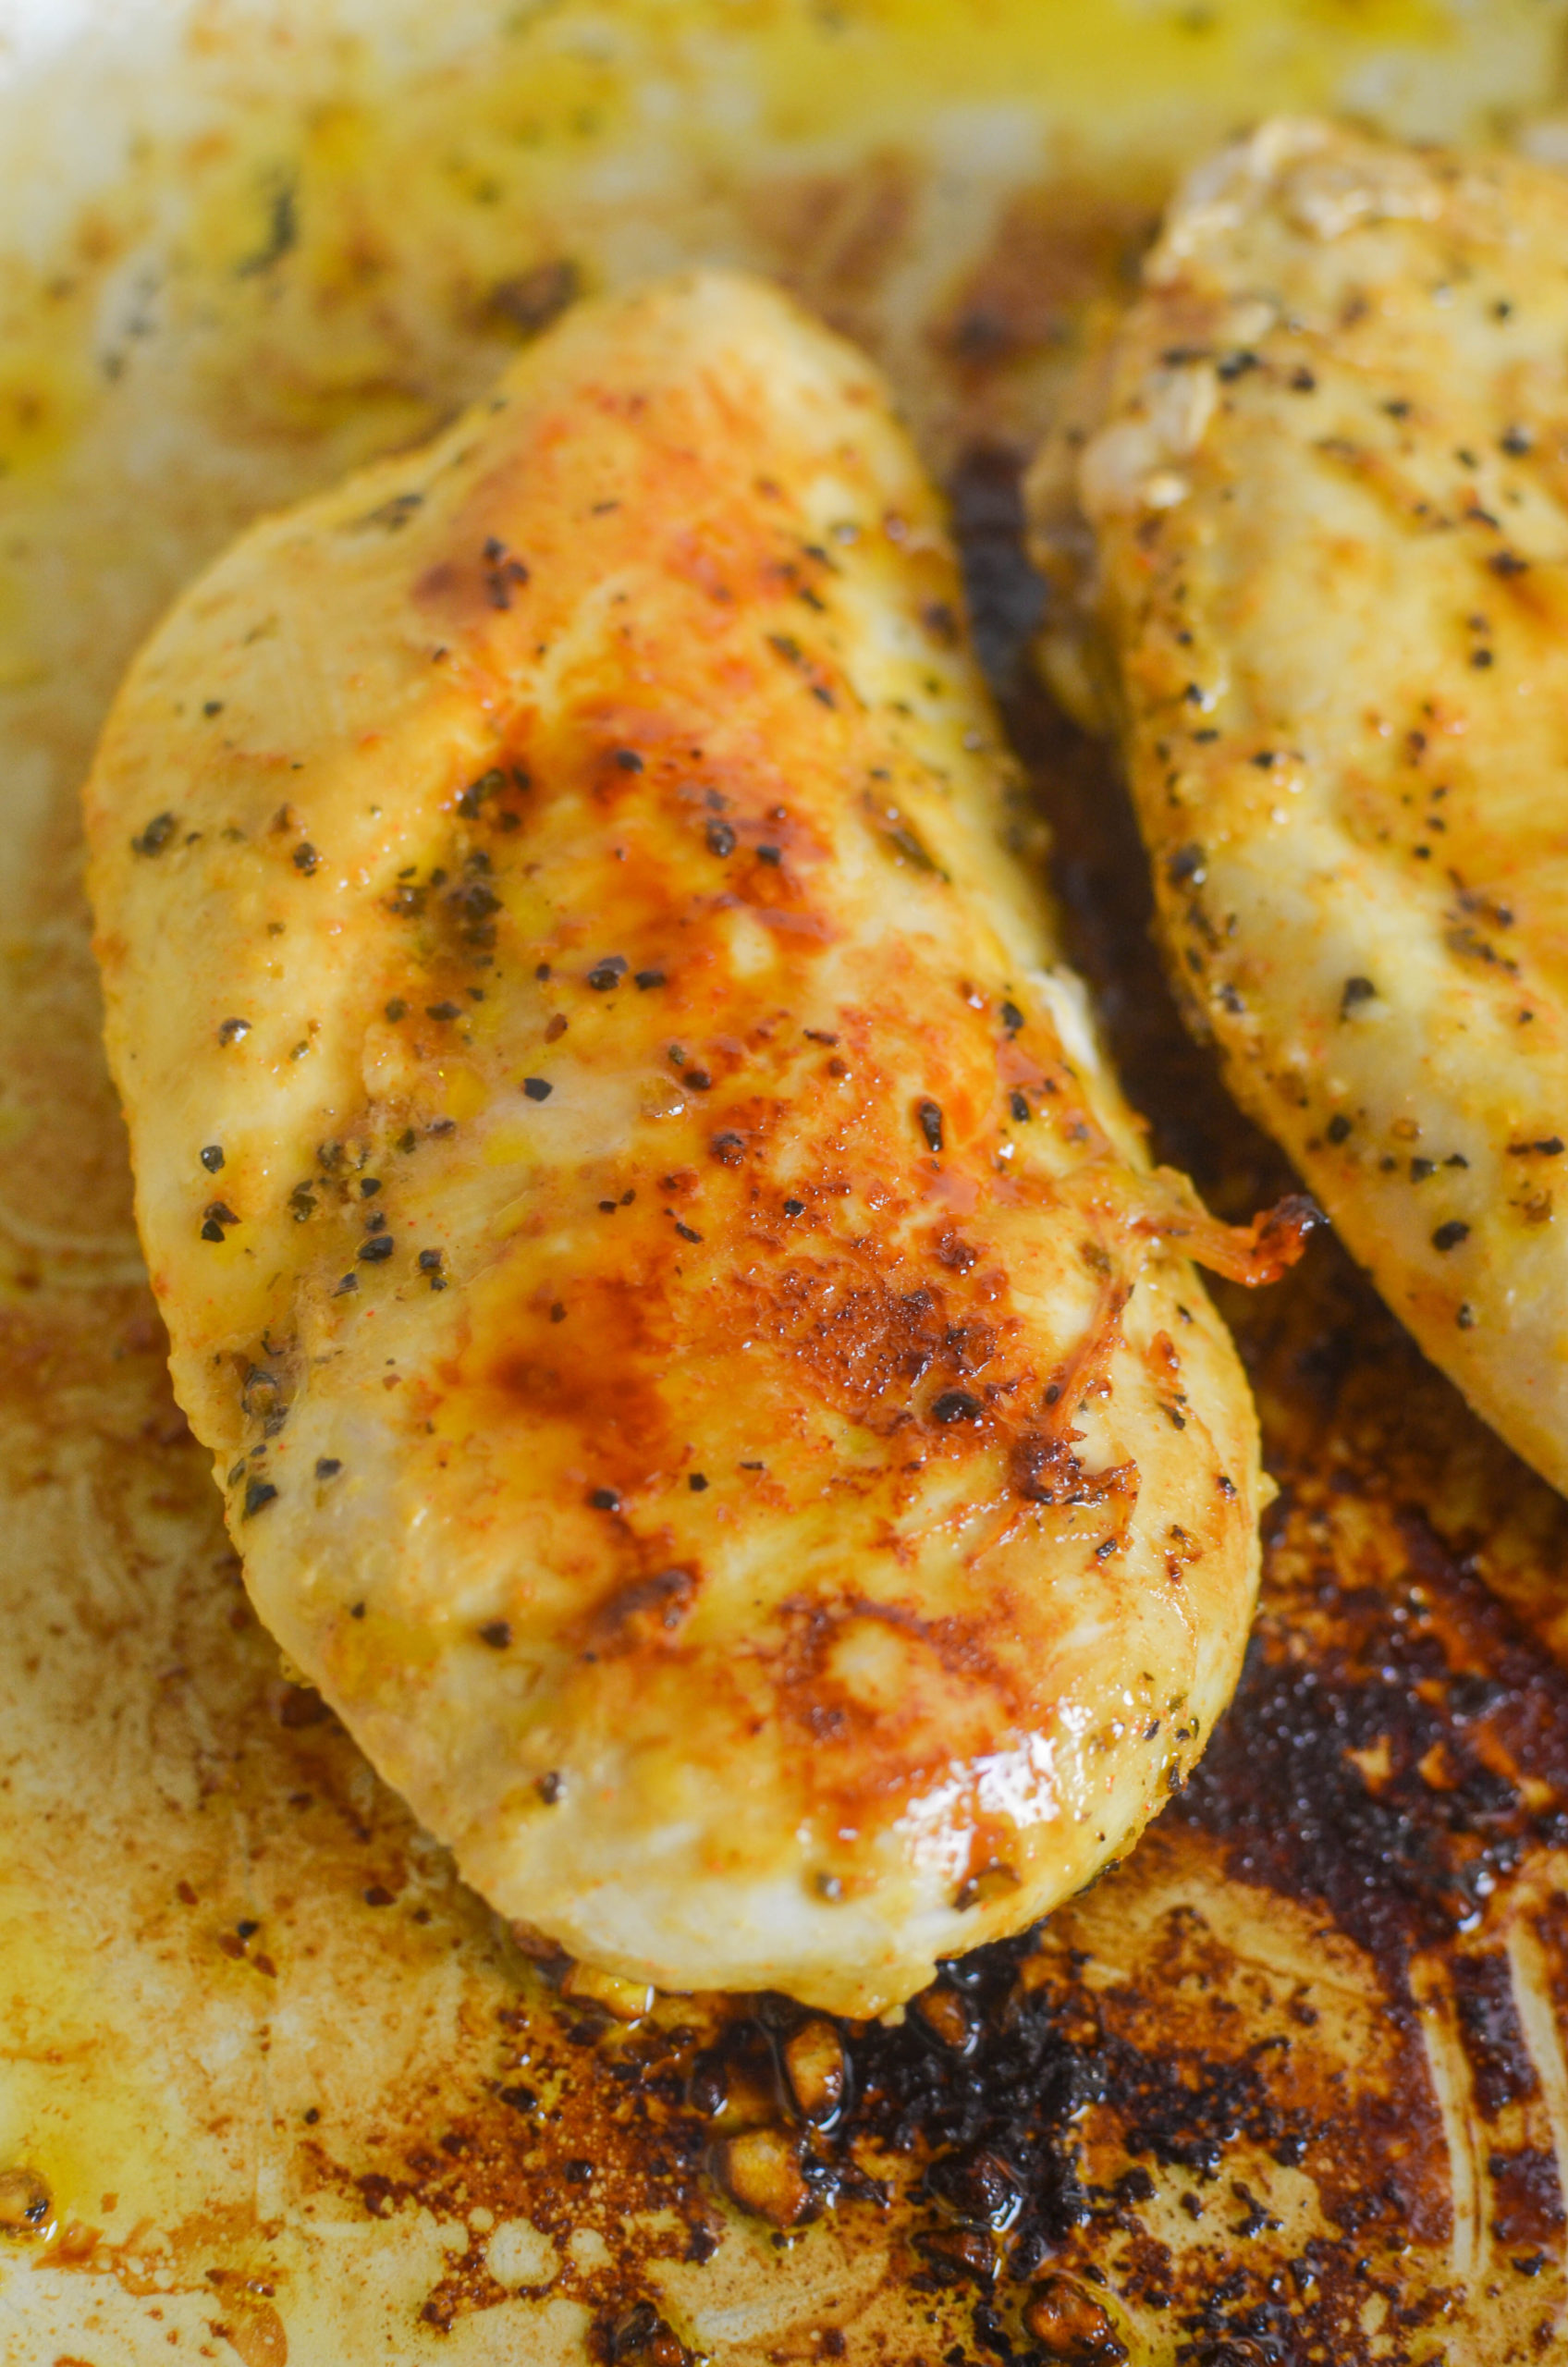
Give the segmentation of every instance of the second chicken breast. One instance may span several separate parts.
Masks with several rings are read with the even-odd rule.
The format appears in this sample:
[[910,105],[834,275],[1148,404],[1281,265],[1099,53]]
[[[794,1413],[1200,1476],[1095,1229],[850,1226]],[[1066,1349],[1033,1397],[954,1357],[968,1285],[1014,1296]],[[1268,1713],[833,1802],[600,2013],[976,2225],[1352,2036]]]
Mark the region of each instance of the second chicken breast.
[[[1318,122],[1274,122],[1198,170],[1174,205],[1146,268],[1146,288],[1033,474],[1033,506],[1042,558],[1078,580],[1103,632],[1173,974],[1192,1016],[1218,1040],[1237,1098],[1277,1135],[1420,1344],[1516,1449],[1559,1486],[1568,1487],[1568,178],[1520,161],[1400,151]],[[1098,554],[1084,578],[1079,513],[1093,526]]]

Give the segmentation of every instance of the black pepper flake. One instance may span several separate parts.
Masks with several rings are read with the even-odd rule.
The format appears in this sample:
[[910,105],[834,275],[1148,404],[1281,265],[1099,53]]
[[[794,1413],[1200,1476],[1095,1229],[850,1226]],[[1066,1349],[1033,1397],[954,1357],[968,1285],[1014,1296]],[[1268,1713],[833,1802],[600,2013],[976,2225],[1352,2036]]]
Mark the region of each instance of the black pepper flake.
[[709,1483],[705,1476],[700,1473],[692,1473],[688,1475],[688,1486],[691,1492],[698,1493],[707,1490]]
[[164,849],[178,828],[178,817],[171,812],[165,811],[152,818],[140,834],[132,837],[130,842],[132,852],[143,856],[154,856]]
[[1529,562],[1513,551],[1503,550],[1492,555],[1487,562],[1491,570],[1500,577],[1505,579],[1516,577],[1528,570]]
[[550,1098],[554,1087],[549,1081],[538,1076],[528,1076],[521,1081],[525,1097],[535,1102],[542,1102]]
[[430,1137],[442,1138],[453,1135],[457,1130],[456,1121],[448,1117],[431,1122],[426,1130]]
[[1223,381],[1232,381],[1248,372],[1262,367],[1257,354],[1250,350],[1239,349],[1222,357],[1216,365],[1216,374]]
[[512,1640],[512,1629],[508,1621],[498,1619],[483,1624],[479,1630],[480,1637],[484,1643],[495,1650],[508,1649]]
[[1484,669],[1491,668],[1495,662],[1494,654],[1489,648],[1481,647],[1472,651],[1469,660],[1472,668]]
[[915,1113],[919,1126],[929,1150],[934,1154],[941,1153],[944,1138],[943,1117],[939,1105],[928,1097],[917,1102]]
[[1021,1088],[1011,1093],[1010,1105],[1011,1117],[1018,1122],[1029,1122],[1033,1117],[1025,1094]]
[[361,1243],[357,1254],[359,1262],[373,1263],[386,1262],[394,1253],[395,1244],[390,1234],[383,1233],[372,1235]]
[[221,1146],[214,1144],[203,1147],[199,1155],[202,1165],[209,1173],[214,1173],[222,1170],[225,1164],[225,1155]]
[[377,1209],[372,1212],[367,1219],[367,1231],[373,1234],[384,1233],[387,1230],[388,1220],[384,1210]]
[[203,1215],[206,1220],[220,1226],[233,1226],[240,1220],[233,1210],[223,1201],[214,1201],[207,1205],[203,1210]]
[[664,972],[653,969],[640,971],[635,974],[634,983],[640,990],[646,991],[662,987],[667,983],[667,976]]
[[1189,882],[1201,885],[1207,877],[1207,859],[1204,848],[1195,842],[1191,842],[1175,851],[1166,861],[1166,877],[1172,887]]
[[1351,1134],[1353,1122],[1350,1118],[1342,1113],[1337,1113],[1329,1120],[1326,1131],[1329,1141],[1336,1145],[1342,1144]]
[[705,830],[705,842],[710,852],[721,859],[733,853],[736,843],[736,833],[731,826],[722,821],[709,821]]
[[215,1220],[208,1220],[201,1227],[200,1237],[209,1242],[223,1243],[226,1237],[221,1226]]
[[598,1488],[590,1492],[588,1502],[593,1509],[612,1513],[619,1513],[621,1501],[618,1491],[607,1488]]
[[556,1302],[551,1305],[549,1312],[549,1319],[554,1325],[565,1321],[567,1311],[565,1306],[559,1302]]
[[248,1020],[239,1017],[231,1017],[225,1020],[220,1025],[217,1032],[218,1042],[225,1047],[241,1040],[251,1032],[251,1024]]
[[358,1288],[358,1278],[352,1271],[342,1276],[334,1294],[340,1295],[355,1292]]
[[484,581],[491,607],[503,611],[510,609],[512,587],[528,583],[530,578],[529,570],[523,562],[509,555],[504,543],[493,535],[485,540],[484,556],[487,563],[484,572]]
[[1514,424],[1506,429],[1500,441],[1501,449],[1510,456],[1520,457],[1528,453],[1532,448],[1533,439],[1530,431],[1522,425]]
[[338,1475],[342,1469],[341,1459],[334,1457],[320,1457],[315,1464],[315,1476],[318,1480],[327,1480]]
[[374,1197],[381,1192],[383,1185],[381,1179],[374,1177],[361,1177],[359,1184],[360,1193],[362,1198]]
[[457,802],[457,811],[468,817],[475,816],[485,798],[506,789],[506,777],[499,768],[492,767],[467,786],[459,794]]
[[417,1147],[418,1138],[414,1129],[410,1127],[406,1129],[398,1138],[397,1147],[405,1154],[412,1152]]
[[756,850],[757,856],[760,862],[769,866],[778,867],[782,864],[782,849],[775,845],[759,845]]
[[699,1068],[691,1068],[684,1072],[683,1082],[693,1090],[704,1092],[710,1089],[713,1082],[710,1073]]
[[275,1485],[258,1478],[252,1478],[247,1485],[243,1505],[243,1518],[249,1520],[277,1497],[278,1490]]
[[1436,1171],[1436,1162],[1429,1158],[1416,1157],[1411,1159],[1409,1167],[1411,1182],[1417,1183],[1425,1181]]
[[389,1022],[396,1024],[401,1021],[407,1014],[408,1005],[403,999],[394,997],[385,1006],[385,1015]]
[[1288,383],[1292,390],[1303,393],[1310,393],[1316,390],[1317,380],[1313,373],[1305,367],[1299,367],[1292,374]]
[[[553,1806],[560,1799],[563,1789],[562,1778],[557,1772],[553,1771],[541,1774],[535,1781],[534,1788],[538,1797],[545,1805]],[[509,2101],[508,2091],[503,2091],[503,2100]],[[530,2105],[537,2100],[530,2097]],[[522,2091],[515,2091],[511,2093],[527,2092]]]
[[1377,989],[1371,979],[1359,975],[1353,975],[1345,980],[1341,993],[1340,1010],[1342,1017],[1377,996]]
[[638,773],[643,769],[643,760],[641,754],[631,749],[622,748],[615,751],[614,761],[618,767],[630,773]]
[[1005,1029],[1010,1036],[1016,1035],[1025,1024],[1024,1013],[1011,1000],[1005,1000],[1000,1006],[1000,1016]]
[[1433,1246],[1443,1254],[1456,1247],[1470,1236],[1471,1228],[1467,1222],[1457,1219],[1445,1221],[1435,1230],[1431,1236]]
[[628,969],[628,963],[622,956],[615,955],[601,959],[587,974],[587,985],[596,992],[606,992],[614,988]]
[[203,716],[209,718],[214,717],[223,711],[224,701],[211,698],[203,703],[202,710]]
[[942,1392],[935,1401],[932,1407],[933,1419],[944,1424],[976,1420],[982,1413],[981,1402],[967,1392],[952,1390]]
[[792,1218],[798,1217],[804,1212],[804,1203],[799,1199],[791,1197],[783,1202],[783,1213],[786,1217]]
[[1469,1303],[1462,1303],[1457,1312],[1456,1320],[1458,1328],[1467,1330],[1474,1328],[1476,1321],[1475,1312]]
[[741,1163],[745,1148],[745,1139],[741,1134],[731,1131],[723,1131],[712,1137],[709,1146],[710,1155],[720,1163],[732,1167]]
[[419,1269],[425,1272],[439,1271],[443,1262],[443,1252],[438,1249],[424,1249],[418,1253],[417,1262]]
[[295,868],[307,877],[312,876],[318,867],[320,859],[318,852],[310,841],[302,841],[294,848],[291,859]]
[[451,1001],[444,1001],[435,1005],[426,1007],[426,1015],[438,1022],[447,1023],[456,1019],[461,1015],[460,1005]]
[[678,1219],[675,1228],[680,1238],[692,1244],[701,1244],[704,1238],[702,1234]]

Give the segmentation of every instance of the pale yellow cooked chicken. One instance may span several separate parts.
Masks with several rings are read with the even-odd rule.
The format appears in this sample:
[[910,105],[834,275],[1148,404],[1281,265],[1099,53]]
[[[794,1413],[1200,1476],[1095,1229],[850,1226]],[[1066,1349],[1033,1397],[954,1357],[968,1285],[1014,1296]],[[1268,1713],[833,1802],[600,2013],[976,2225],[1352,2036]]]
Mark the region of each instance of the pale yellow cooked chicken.
[[[1519,160],[1403,152],[1321,123],[1276,120],[1196,171],[1171,209],[1136,303],[1032,477],[1041,558],[1080,579],[1114,653],[1114,691],[1172,967],[1190,1011],[1218,1040],[1237,1096],[1281,1141],[1390,1304],[1486,1418],[1551,1481],[1568,1486],[1568,178]],[[1082,650],[1057,645],[1058,681],[1083,688]],[[1073,545],[1076,503],[1094,528],[1097,556]]]
[[1227,1236],[1145,1161],[1008,831],[1009,766],[964,638],[959,583],[939,509],[868,365],[760,284],[716,274],[580,308],[435,444],[253,530],[183,599],[135,666],[109,722],[86,800],[110,1048],[133,1135],[141,1224],[184,1406],[215,1459],[255,1603],[282,1644],[497,1909],[598,1968],[671,1987],[767,1985],[858,2014],[906,1998],[944,1956],[1026,1923],[1126,1847],[1196,1756],[1233,1684],[1254,1598],[1258,1478],[1253,1408],[1231,1348],[1174,1237],[1264,1271],[1276,1238]]

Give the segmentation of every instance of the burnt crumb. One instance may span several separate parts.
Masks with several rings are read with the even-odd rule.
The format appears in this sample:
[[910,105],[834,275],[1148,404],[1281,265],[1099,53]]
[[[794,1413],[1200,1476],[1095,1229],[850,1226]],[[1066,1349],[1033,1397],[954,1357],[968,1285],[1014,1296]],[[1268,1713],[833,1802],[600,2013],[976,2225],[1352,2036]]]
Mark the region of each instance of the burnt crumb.
[[938,1103],[928,1098],[924,1098],[917,1102],[915,1115],[920,1131],[931,1154],[939,1154],[943,1147],[944,1134],[943,1114]]
[[980,1418],[983,1409],[979,1400],[966,1392],[952,1389],[938,1395],[932,1404],[932,1417],[937,1422],[946,1425],[961,1422],[972,1422]]

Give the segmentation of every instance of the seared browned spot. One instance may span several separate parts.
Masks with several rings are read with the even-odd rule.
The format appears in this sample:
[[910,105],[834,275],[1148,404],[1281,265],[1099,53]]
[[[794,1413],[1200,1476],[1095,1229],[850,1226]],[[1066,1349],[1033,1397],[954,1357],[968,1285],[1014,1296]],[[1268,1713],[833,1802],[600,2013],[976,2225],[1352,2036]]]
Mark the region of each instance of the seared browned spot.
[[695,1600],[700,1581],[695,1571],[684,1566],[662,1569],[617,1588],[594,1611],[593,1625],[602,1649],[643,1651],[679,1632]]
[[552,1321],[548,1306],[531,1301],[506,1312],[500,1340],[480,1350],[472,1382],[460,1367],[452,1376],[457,1401],[472,1402],[478,1420],[526,1426],[532,1438],[553,1429],[565,1434],[562,1450],[591,1466],[594,1485],[632,1491],[648,1481],[670,1453],[669,1414],[663,1384],[674,1332],[656,1269],[631,1265],[623,1270],[591,1272],[562,1282],[565,1320]]

